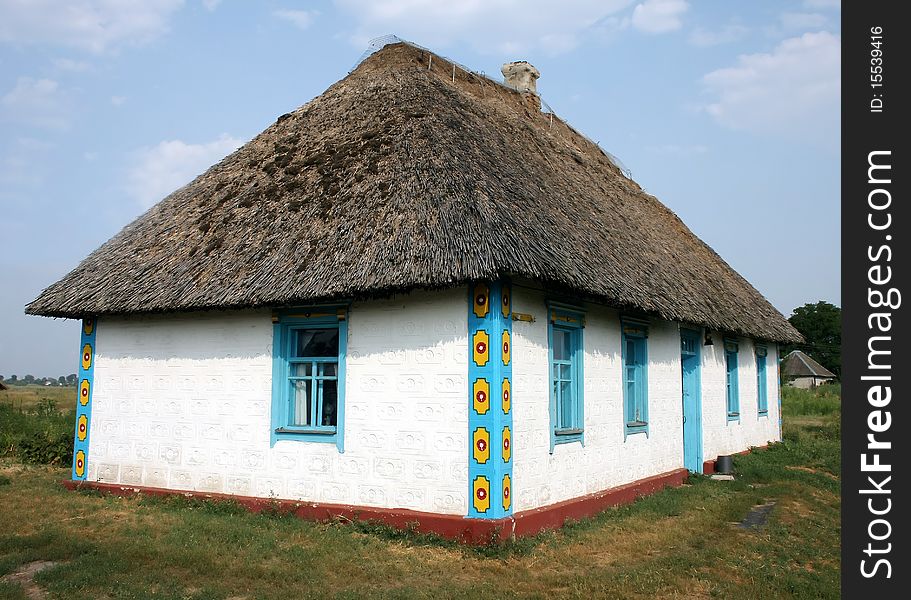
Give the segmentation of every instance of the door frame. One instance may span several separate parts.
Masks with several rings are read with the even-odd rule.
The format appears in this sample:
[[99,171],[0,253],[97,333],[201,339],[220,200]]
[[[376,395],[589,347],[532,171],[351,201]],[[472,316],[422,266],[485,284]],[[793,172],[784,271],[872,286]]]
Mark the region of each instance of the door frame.
[[[684,465],[691,472],[703,473],[703,432],[701,374],[702,370],[702,331],[681,326],[680,331],[681,367],[681,391],[683,459]],[[687,382],[684,367],[684,360],[696,360],[696,367],[692,376],[696,380],[691,383],[695,389],[689,402],[684,391]],[[684,353],[684,340],[693,341],[693,353]],[[696,430],[690,434],[695,441],[695,449],[687,441],[687,433],[692,427]]]

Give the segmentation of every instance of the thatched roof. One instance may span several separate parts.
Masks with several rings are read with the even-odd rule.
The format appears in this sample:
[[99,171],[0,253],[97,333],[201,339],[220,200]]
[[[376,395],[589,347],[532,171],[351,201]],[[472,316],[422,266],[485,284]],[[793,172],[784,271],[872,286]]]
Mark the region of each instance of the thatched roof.
[[794,350],[782,359],[781,368],[781,374],[789,379],[799,377],[836,378],[836,375],[827,369],[807,354],[799,350]]
[[474,280],[507,276],[526,277],[598,301],[729,332],[778,341],[799,340],[799,335],[776,309],[683,224],[675,214],[625,176],[598,147],[556,117],[541,113],[534,98],[458,69],[453,82],[453,64],[430,53],[403,43],[380,49],[315,100],[280,118],[261,134],[135,220],[27,306],[27,313],[59,317],[291,305],[343,298],[373,297],[418,288],[443,288]]

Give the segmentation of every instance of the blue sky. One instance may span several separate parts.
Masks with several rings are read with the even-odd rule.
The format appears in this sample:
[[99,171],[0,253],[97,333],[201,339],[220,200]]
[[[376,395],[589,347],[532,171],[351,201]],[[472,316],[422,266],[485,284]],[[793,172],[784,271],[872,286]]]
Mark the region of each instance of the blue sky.
[[824,299],[839,305],[840,3],[836,0],[771,1],[695,0],[508,1],[346,0],[315,2],[216,0],[0,0],[0,374],[48,376],[75,372],[79,332],[75,322],[24,316],[23,306],[147,208],[262,130],[279,116],[301,105],[347,74],[373,37],[394,33],[498,79],[501,63],[525,58],[542,71],[537,90],[558,114],[620,159],[645,189],[659,198],[787,316],[795,306]]

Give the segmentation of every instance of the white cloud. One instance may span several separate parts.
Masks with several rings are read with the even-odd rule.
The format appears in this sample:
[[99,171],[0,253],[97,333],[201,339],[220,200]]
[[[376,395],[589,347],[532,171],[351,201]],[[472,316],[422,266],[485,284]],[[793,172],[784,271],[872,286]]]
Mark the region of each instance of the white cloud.
[[737,66],[716,70],[703,76],[703,83],[715,99],[703,108],[720,124],[735,129],[827,142],[837,139],[839,128],[840,94],[840,37],[827,32],[818,32],[784,40],[772,52],[739,56]]
[[281,19],[289,22],[299,29],[304,30],[308,28],[318,14],[318,11],[295,10],[285,9],[273,11],[273,15]]
[[737,41],[743,38],[750,31],[747,27],[738,23],[731,23],[718,30],[714,31],[707,30],[699,27],[693,30],[689,37],[689,42],[693,45],[699,47],[708,47],[720,45]]
[[127,190],[144,208],[148,208],[166,196],[189,182],[224,157],[242,145],[243,141],[223,133],[219,138],[213,141],[196,144],[187,143],[181,140],[164,140],[154,147],[140,149],[136,154],[135,164],[127,174]]
[[71,72],[84,72],[91,69],[91,64],[87,62],[65,58],[53,59],[52,64],[57,70]]
[[632,24],[636,29],[648,33],[663,33],[680,29],[682,25],[681,17],[689,8],[689,4],[684,0],[647,0],[635,7],[632,17]]
[[806,13],[786,12],[780,15],[780,20],[784,29],[797,30],[819,29],[825,27],[828,23],[828,19],[825,15],[818,13]]
[[514,0],[473,0],[441,2],[437,0],[335,0],[338,9],[357,24],[347,35],[356,46],[364,47],[371,38],[391,33],[434,49],[446,48],[456,43],[464,43],[481,53],[509,54],[515,56],[534,50],[555,54],[566,52],[578,46],[587,35],[597,35],[605,21],[631,4],[633,0],[568,0],[561,2],[550,0],[529,0],[519,3]]
[[123,96],[119,96],[115,95],[116,96],[112,96],[110,100],[112,105],[116,107],[122,106],[127,100],[127,97]]
[[100,53],[125,43],[138,44],[147,42],[167,32],[170,15],[183,6],[183,0],[70,0],[63,2],[52,0],[0,0],[0,42],[23,45],[46,44],[72,47],[96,53]]
[[57,81],[49,79],[36,79],[29,77],[20,77],[13,89],[8,92],[0,98],[0,114],[7,120],[15,123],[35,126],[46,129],[57,130],[67,129],[70,123],[69,100],[66,93],[62,91]]
[[222,0],[202,0],[203,5],[209,12],[214,11],[218,7]]

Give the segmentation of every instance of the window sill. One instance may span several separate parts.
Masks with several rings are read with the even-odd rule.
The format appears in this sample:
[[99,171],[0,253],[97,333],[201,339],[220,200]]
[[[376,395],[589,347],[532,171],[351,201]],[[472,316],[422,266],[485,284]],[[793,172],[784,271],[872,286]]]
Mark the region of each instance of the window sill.
[[643,433],[648,437],[649,435],[649,431],[648,422],[640,421],[635,421],[633,422],[629,422],[625,424],[624,433],[624,440],[627,436]]
[[291,440],[307,442],[320,442],[336,444],[338,440],[338,433],[337,428],[315,429],[310,429],[287,427],[279,427],[274,430],[273,434],[274,440]]
[[560,444],[566,444],[578,442],[584,445],[583,437],[584,431],[583,429],[563,429],[561,430],[553,430],[551,437],[551,453],[553,453],[553,447]]
[[736,413],[728,413],[727,418],[728,423],[732,422],[739,422],[740,420],[740,413],[738,412]]
[[763,410],[765,411],[759,411],[758,414],[759,417],[768,417],[768,410]]

